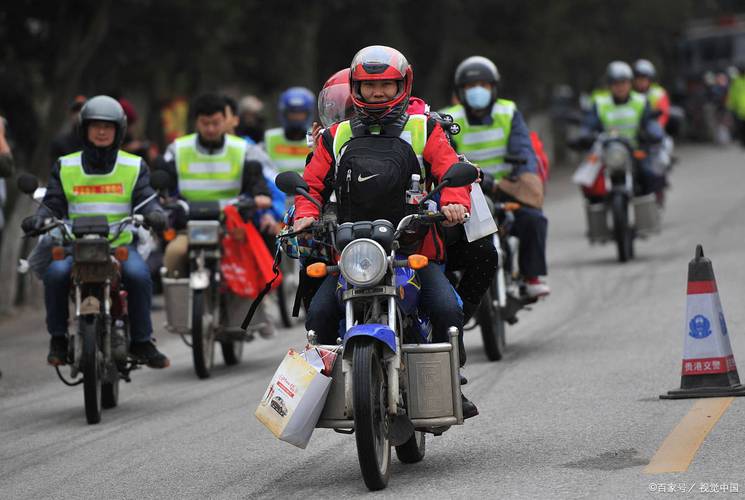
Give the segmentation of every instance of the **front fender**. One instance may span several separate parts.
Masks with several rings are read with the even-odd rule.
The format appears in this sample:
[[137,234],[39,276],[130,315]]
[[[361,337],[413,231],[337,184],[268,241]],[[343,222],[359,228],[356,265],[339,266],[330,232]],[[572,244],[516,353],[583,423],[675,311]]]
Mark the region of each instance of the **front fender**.
[[210,279],[210,271],[206,269],[201,270],[196,270],[191,272],[189,278],[190,282],[189,283],[191,289],[196,290],[203,290],[209,287]]
[[353,338],[360,337],[370,337],[380,342],[384,345],[394,354],[396,353],[396,337],[395,332],[386,325],[378,324],[365,324],[361,325],[356,325],[349,329],[344,337],[343,345],[344,349],[344,356],[351,355],[352,349],[347,350],[347,345]]

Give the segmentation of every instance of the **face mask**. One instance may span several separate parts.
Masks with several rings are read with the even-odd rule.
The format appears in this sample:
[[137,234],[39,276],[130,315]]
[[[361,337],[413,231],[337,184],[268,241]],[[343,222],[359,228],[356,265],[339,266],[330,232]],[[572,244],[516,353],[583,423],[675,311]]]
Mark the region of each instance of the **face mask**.
[[475,86],[465,90],[465,97],[466,103],[470,108],[477,109],[482,109],[487,107],[491,100],[491,91],[481,86]]

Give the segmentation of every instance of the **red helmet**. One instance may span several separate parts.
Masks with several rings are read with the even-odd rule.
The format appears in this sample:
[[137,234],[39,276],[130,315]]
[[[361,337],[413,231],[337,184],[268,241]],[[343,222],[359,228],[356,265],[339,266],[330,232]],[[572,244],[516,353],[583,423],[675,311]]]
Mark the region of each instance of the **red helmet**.
[[349,119],[353,113],[353,105],[350,90],[349,69],[345,68],[335,73],[327,80],[318,96],[318,105],[319,117],[324,127],[329,127],[334,123],[343,121]]
[[[397,118],[406,110],[413,86],[413,71],[403,54],[395,49],[385,46],[376,45],[364,48],[357,53],[352,61],[350,69],[350,81],[351,97],[357,112],[379,120],[383,118]],[[360,91],[360,83],[364,81],[375,81],[379,80],[393,80],[398,82],[398,91],[395,97],[388,101],[380,103],[369,103],[363,100]]]

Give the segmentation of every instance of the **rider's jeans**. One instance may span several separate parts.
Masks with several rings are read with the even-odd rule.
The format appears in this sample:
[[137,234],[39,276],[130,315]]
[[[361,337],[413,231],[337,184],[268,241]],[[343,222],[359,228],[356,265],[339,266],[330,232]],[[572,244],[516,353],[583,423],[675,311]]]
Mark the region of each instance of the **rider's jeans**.
[[[128,293],[128,305],[131,337],[133,342],[142,342],[150,339],[152,332],[152,326],[150,314],[152,295],[152,283],[149,268],[133,246],[129,246],[129,259],[122,263],[122,278],[124,286]],[[69,309],[70,278],[72,267],[72,257],[68,255],[66,259],[52,262],[46,271],[43,278],[45,303],[47,312],[47,330],[53,336],[63,336],[67,334],[68,327]]]
[[[440,267],[435,264],[431,264],[417,272],[421,284],[420,299],[420,309],[428,315],[433,326],[433,342],[448,342],[447,329],[453,325],[462,332],[463,320],[463,313],[456,294]],[[344,312],[336,297],[337,276],[328,275],[313,297],[307,314],[306,329],[315,331],[320,343],[335,345],[339,332],[339,328]]]
[[532,208],[524,207],[514,212],[515,219],[511,229],[511,234],[519,239],[520,243],[518,260],[521,274],[528,278],[533,278],[547,275],[546,250],[547,231],[548,221],[542,211]]

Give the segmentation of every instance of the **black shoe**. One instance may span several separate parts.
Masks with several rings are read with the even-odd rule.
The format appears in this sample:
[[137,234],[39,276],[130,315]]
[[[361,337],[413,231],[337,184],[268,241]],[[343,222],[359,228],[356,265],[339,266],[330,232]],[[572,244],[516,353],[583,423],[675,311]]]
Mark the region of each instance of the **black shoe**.
[[462,394],[462,406],[463,416],[464,420],[478,415],[479,413],[477,408],[473,402],[472,402]]
[[130,356],[137,362],[146,365],[151,368],[166,368],[170,366],[170,361],[168,357],[159,351],[157,349],[153,341],[149,340],[144,342],[132,342],[130,345]]
[[460,384],[461,385],[465,385],[468,383],[468,379],[463,375],[460,373],[459,372]]
[[52,336],[50,340],[50,347],[47,359],[48,364],[55,366],[61,366],[67,364],[68,352],[68,340],[67,336]]

